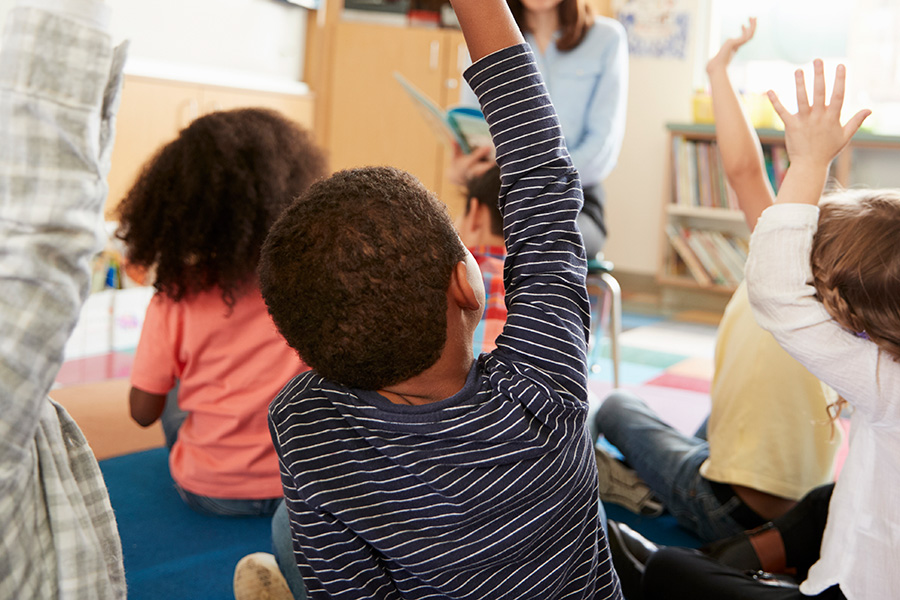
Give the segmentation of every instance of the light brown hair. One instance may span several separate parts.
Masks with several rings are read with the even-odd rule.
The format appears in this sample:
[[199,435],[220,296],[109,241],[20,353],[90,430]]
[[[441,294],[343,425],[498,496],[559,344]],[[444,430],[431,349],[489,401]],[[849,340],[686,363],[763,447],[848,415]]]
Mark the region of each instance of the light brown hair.
[[[560,36],[555,44],[559,51],[570,51],[579,45],[594,22],[593,12],[586,0],[562,0],[558,6],[560,26]],[[528,31],[525,15],[527,11],[520,0],[508,0],[511,11],[520,29],[523,33]]]
[[818,297],[829,314],[844,328],[875,343],[896,361],[900,362],[900,241],[900,192],[893,190],[846,190],[829,195],[821,202],[817,233],[814,238],[811,254],[813,281]]

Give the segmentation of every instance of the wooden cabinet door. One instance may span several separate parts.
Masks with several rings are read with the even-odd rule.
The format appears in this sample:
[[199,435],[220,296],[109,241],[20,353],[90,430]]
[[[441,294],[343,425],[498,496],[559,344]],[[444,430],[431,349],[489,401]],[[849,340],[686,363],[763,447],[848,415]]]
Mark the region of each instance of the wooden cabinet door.
[[106,218],[113,218],[115,208],[133,184],[143,165],[156,151],[160,146],[175,138],[179,131],[187,125],[200,114],[200,85],[194,84],[126,77],[122,94],[122,99],[116,125],[115,143],[112,154],[110,172],[108,177],[109,191],[106,206]]
[[204,87],[202,91],[201,106],[202,114],[223,110],[252,107],[268,108],[279,112],[310,130],[313,125],[313,104],[312,95],[301,96],[225,88],[213,87]]
[[446,55],[445,32],[438,29],[411,28],[348,22],[341,22],[337,25],[332,78],[331,103],[328,127],[328,145],[331,166],[334,170],[367,165],[389,165],[411,172],[428,188],[439,193],[444,157],[438,140],[392,74],[397,71],[435,101],[441,103]]

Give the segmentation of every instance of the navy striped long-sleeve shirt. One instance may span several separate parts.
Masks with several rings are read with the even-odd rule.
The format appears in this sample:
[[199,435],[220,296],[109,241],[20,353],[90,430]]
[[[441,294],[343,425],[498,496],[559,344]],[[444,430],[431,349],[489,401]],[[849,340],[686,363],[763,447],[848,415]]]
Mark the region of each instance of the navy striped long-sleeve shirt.
[[509,313],[496,350],[477,359],[462,390],[448,399],[422,406],[397,405],[373,391],[351,390],[309,371],[289,382],[270,407],[270,425],[279,453],[296,557],[311,598],[374,599],[594,599],[621,598],[600,521],[596,466],[586,427],[586,349],[589,309],[585,285],[585,255],[575,221],[582,203],[579,179],[569,159],[554,111],[527,45],[504,49],[475,63],[465,74],[481,102],[496,145],[502,183],[500,203],[508,252],[504,275]]

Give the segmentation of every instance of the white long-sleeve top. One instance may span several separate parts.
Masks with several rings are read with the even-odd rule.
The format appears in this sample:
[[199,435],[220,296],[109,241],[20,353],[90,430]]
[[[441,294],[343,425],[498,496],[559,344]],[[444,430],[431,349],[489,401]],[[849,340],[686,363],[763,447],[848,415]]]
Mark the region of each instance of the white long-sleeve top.
[[900,365],[874,344],[840,327],[815,297],[810,264],[811,244],[818,225],[818,207],[798,204],[777,204],[763,212],[754,232],[745,273],[752,307],[759,324],[773,334],[780,344],[812,373],[834,389],[853,406],[848,456],[833,494],[819,560],[800,587],[803,594],[814,595],[838,583],[848,600],[875,600],[896,598],[900,585],[900,403]]

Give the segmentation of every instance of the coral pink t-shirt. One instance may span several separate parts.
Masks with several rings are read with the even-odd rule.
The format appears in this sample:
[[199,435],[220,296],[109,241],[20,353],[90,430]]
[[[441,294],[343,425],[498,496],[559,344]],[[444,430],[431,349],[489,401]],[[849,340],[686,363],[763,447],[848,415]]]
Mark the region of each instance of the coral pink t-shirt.
[[279,497],[282,491],[277,458],[268,429],[267,416],[268,406],[286,382],[307,368],[276,330],[258,290],[246,294],[237,300],[230,315],[218,288],[175,303],[162,294],[156,294],[149,305],[136,354],[131,379],[132,386],[152,394],[166,394],[179,380],[178,405],[188,413],[170,455],[170,470],[174,480],[187,491],[200,495],[219,498],[256,499]]

